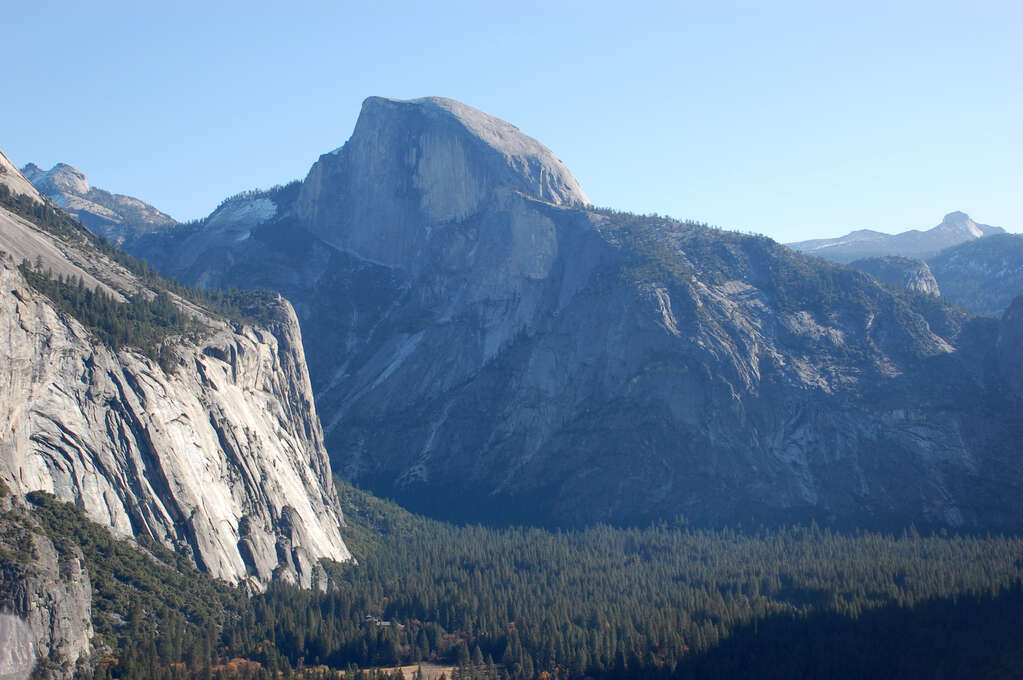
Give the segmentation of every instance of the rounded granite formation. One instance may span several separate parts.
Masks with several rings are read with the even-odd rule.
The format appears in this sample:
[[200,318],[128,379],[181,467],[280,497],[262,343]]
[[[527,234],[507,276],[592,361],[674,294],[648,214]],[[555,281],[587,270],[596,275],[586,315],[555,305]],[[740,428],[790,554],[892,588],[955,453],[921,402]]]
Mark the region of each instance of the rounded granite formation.
[[588,205],[588,199],[568,169],[548,148],[510,124],[457,101],[434,97],[406,101],[372,97],[365,100],[353,135],[343,147],[320,157],[308,174],[298,200],[297,213],[325,241],[368,260],[417,272],[431,243],[453,223],[462,223],[516,195],[555,205]]
[[912,258],[897,256],[882,256],[862,259],[852,262],[849,266],[871,275],[883,283],[904,288],[910,291],[935,296],[940,296],[940,288],[930,268],[926,262]]

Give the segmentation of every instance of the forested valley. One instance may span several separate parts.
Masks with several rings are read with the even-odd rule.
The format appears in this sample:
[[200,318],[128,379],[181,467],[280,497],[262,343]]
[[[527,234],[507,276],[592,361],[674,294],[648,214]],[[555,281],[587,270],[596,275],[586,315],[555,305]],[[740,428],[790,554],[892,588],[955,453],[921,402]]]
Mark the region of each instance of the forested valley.
[[[266,678],[377,677],[400,665],[443,664],[460,678],[547,678],[860,677],[891,675],[902,677],[1016,677],[1023,666],[1023,540],[1016,536],[920,535],[912,527],[897,534],[839,533],[813,525],[765,529],[695,529],[680,521],[633,529],[600,526],[570,531],[452,525],[419,517],[339,481],[348,526],[345,537],[359,564],[332,565],[326,591],[305,591],[281,583],[254,597],[199,573],[184,558],[150,541],[135,547],[87,520],[81,511],[42,492],[29,495],[33,518],[59,547],[81,546],[93,586],[94,657],[81,675],[96,678]],[[17,568],[17,555],[4,553],[4,569]]]

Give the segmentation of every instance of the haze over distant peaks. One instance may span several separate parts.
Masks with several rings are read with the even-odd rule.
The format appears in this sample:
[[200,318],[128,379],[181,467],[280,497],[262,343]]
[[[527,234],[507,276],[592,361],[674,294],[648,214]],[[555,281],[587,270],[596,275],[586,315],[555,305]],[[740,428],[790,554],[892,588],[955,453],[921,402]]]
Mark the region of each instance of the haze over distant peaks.
[[90,186],[85,174],[76,168],[65,163],[58,163],[48,171],[43,170],[33,163],[29,163],[21,171],[37,190],[74,216],[93,232],[119,243],[130,237],[143,233],[154,231],[177,224],[173,218],[137,198],[108,192]]
[[964,212],[956,211],[946,215],[940,224],[926,231],[910,230],[893,235],[866,229],[857,230],[838,238],[810,240],[786,244],[793,249],[842,263],[849,263],[858,259],[885,256],[895,256],[927,258],[949,247],[993,234],[1005,233],[1004,228],[977,223]]

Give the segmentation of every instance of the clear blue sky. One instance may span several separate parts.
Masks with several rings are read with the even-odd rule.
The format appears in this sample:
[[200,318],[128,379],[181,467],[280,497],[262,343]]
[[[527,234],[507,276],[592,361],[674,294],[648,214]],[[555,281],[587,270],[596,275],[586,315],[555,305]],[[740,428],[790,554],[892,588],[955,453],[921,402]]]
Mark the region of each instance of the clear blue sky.
[[863,226],[888,231],[934,226],[947,211],[964,210],[979,221],[1023,231],[1023,2],[889,3],[858,2],[644,3],[629,9],[626,2],[398,2],[351,3],[217,2],[41,2],[8,3],[0,13],[5,83],[0,108],[0,145],[17,164],[69,162],[85,172],[93,185],[142,198],[181,220],[203,216],[230,193],[302,178],[318,155],[344,144],[366,96],[409,98],[434,95],[456,98],[509,121],[554,150],[569,166],[595,204],[644,213],[656,212],[769,235],[781,241],[840,234]]

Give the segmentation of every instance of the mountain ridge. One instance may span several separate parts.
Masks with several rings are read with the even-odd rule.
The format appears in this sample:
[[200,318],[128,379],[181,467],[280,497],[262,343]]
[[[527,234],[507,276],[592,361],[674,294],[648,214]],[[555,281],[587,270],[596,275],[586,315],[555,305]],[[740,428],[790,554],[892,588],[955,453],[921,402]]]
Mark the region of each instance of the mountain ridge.
[[807,240],[785,244],[792,249],[846,264],[858,259],[885,256],[899,256],[926,259],[949,247],[994,234],[1006,233],[1003,228],[976,223],[964,212],[956,211],[945,215],[941,223],[927,230],[914,229],[894,234],[888,234],[868,229],[856,230],[842,237]]
[[[938,301],[905,296],[858,272],[793,252],[767,239],[716,230],[694,223],[594,209],[580,200],[546,201],[536,174],[516,174],[503,153],[426,99],[400,102],[370,98],[348,143],[319,159],[298,189],[252,196],[274,203],[273,217],[241,223],[200,223],[176,241],[157,235],[140,254],[163,258],[168,272],[208,287],[272,287],[293,300],[303,326],[316,399],[335,470],[427,514],[471,522],[484,507],[490,519],[560,524],[645,522],[679,514],[708,523],[813,517],[822,521],[970,526],[1019,522],[1019,474],[993,472],[1011,469],[1021,422],[1006,400],[997,368],[984,362],[999,332],[996,320],[977,320]],[[966,402],[998,404],[987,417]],[[989,416],[999,422],[990,433],[977,428]]]
[[137,198],[120,194],[114,194],[90,185],[85,174],[76,168],[65,163],[58,163],[46,172],[33,163],[27,163],[21,172],[36,189],[72,215],[93,232],[118,244],[138,235],[171,227],[178,224],[173,218]]

